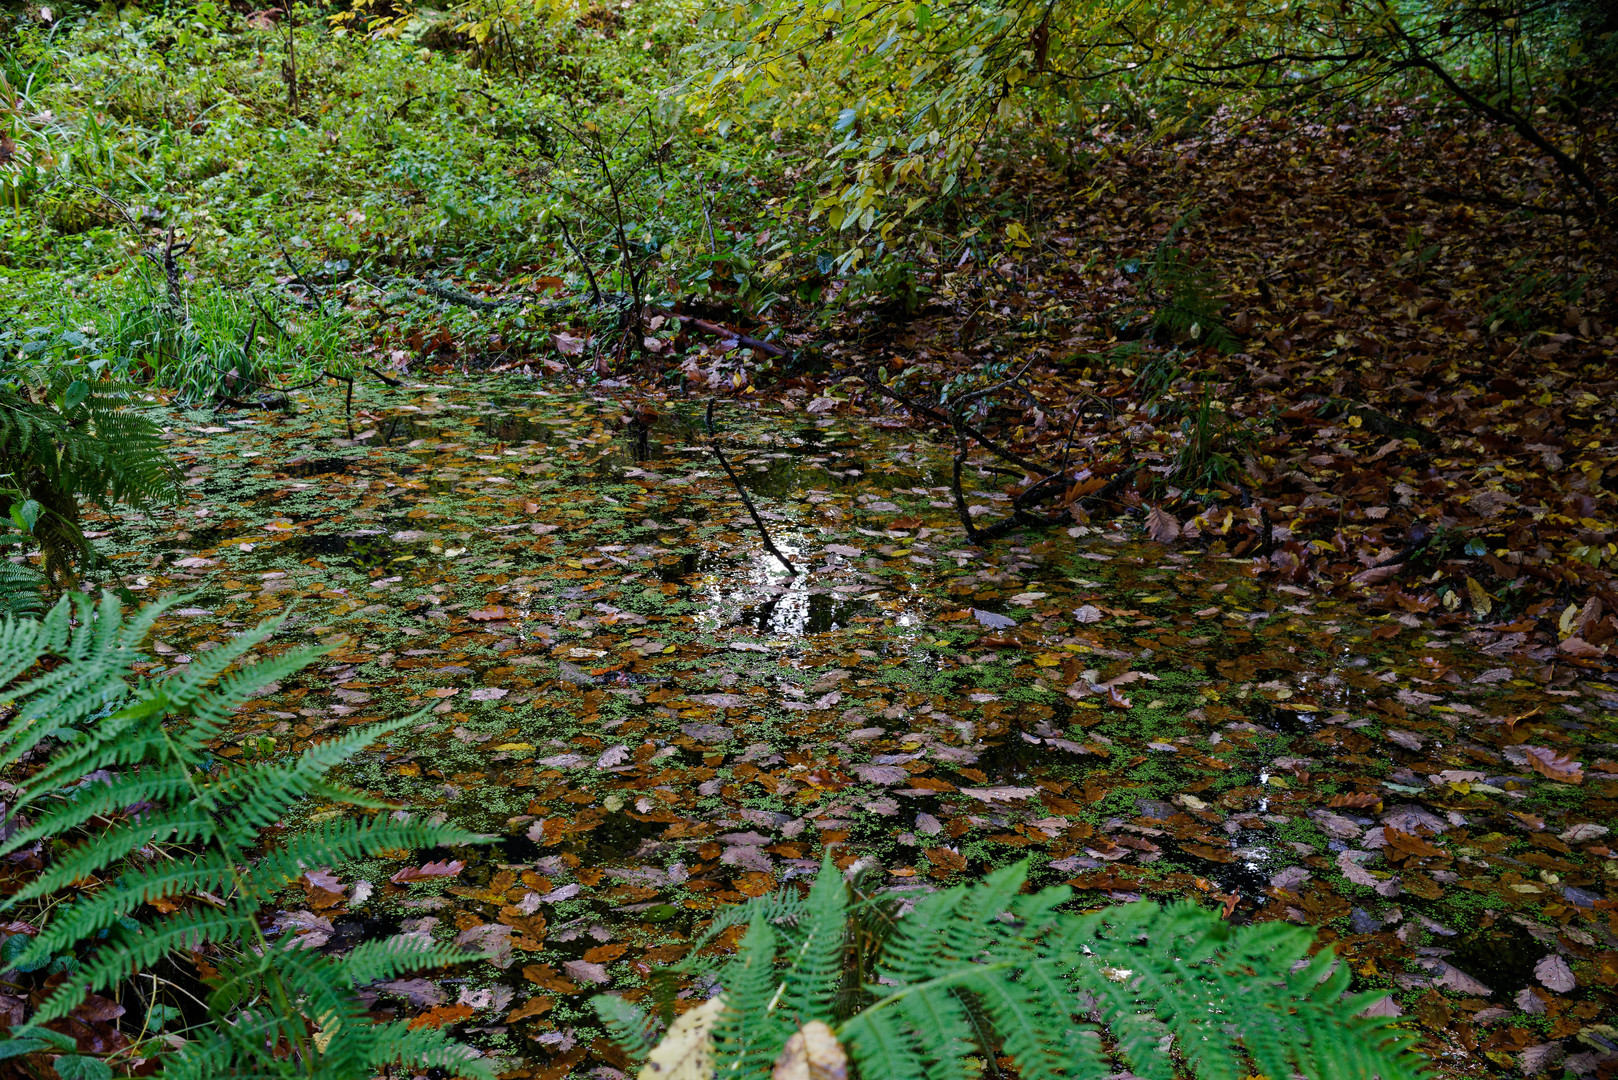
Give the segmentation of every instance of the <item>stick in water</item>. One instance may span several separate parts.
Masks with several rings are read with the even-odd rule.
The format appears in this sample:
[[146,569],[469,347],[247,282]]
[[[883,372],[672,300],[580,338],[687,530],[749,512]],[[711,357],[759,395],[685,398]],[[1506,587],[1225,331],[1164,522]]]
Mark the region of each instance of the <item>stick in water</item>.
[[766,526],[733,468],[718,447],[714,431],[713,420],[714,399],[710,398],[705,415],[705,422],[710,441],[710,449],[728,475],[760,533],[766,550],[786,566],[789,573],[794,575],[798,573],[794,565],[777,547],[769,534]]

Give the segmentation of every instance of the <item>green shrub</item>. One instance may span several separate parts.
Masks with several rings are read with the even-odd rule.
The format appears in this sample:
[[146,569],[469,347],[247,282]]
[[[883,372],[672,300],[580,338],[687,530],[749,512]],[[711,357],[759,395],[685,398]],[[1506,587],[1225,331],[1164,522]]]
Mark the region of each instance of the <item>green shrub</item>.
[[[207,1017],[150,1044],[167,1077],[314,1077],[355,1080],[396,1064],[489,1078],[488,1067],[434,1028],[371,1022],[353,990],[403,972],[472,959],[408,935],[360,944],[342,957],[267,938],[258,917],[263,906],[307,869],[390,850],[469,844],[480,839],[459,829],[388,815],[334,819],[263,844],[262,830],[285,821],[299,803],[314,796],[378,810],[390,808],[327,778],[331,770],[374,742],[420,719],[414,716],[349,731],[292,756],[251,764],[228,764],[210,753],[236,709],[273,682],[293,675],[325,650],[295,649],[245,668],[236,664],[269,641],[279,623],[266,623],[197,658],[184,672],[156,680],[134,680],[131,667],[156,619],[172,601],[148,606],[129,619],[109,593],[99,602],[75,593],[62,599],[42,620],[0,620],[0,686],[36,670],[36,676],[0,694],[11,722],[0,737],[0,766],[17,785],[9,810],[14,831],[0,845],[0,858],[43,841],[48,861],[39,876],[0,905],[9,920],[26,910],[40,932],[7,940],[4,961],[19,972],[62,970],[72,977],[40,985],[34,1015],[0,1044],[0,1059],[56,1052],[56,1073],[91,1080],[110,1076],[106,1062],[73,1054],[73,1043],[45,1026],[72,1013],[88,992],[120,985],[168,958],[206,959]],[[43,758],[26,777],[19,763]]]
[[[1390,1029],[1388,1019],[1359,1016],[1380,994],[1345,996],[1351,975],[1327,950],[1311,958],[1312,934],[1303,928],[1271,923],[1236,928],[1193,904],[1132,903],[1085,915],[1069,912],[1073,891],[1063,886],[1024,894],[1026,864],[1002,869],[980,883],[931,894],[898,919],[869,899],[851,904],[848,888],[828,857],[806,899],[779,894],[755,900],[719,918],[682,968],[690,976],[708,969],[722,989],[722,1001],[683,1016],[654,1049],[658,1022],[619,997],[595,998],[597,1010],[625,1051],[688,1077],[760,1078],[806,1056],[821,1069],[847,1051],[863,1077],[891,1080],[974,1075],[974,1060],[1006,1054],[1024,1079],[1108,1076],[1113,1056],[1146,1080],[1170,1080],[1179,1075],[1230,1080],[1255,1072],[1274,1077],[1415,1079],[1423,1069],[1409,1035]],[[741,923],[748,928],[733,959],[717,962],[699,955],[716,934]]]

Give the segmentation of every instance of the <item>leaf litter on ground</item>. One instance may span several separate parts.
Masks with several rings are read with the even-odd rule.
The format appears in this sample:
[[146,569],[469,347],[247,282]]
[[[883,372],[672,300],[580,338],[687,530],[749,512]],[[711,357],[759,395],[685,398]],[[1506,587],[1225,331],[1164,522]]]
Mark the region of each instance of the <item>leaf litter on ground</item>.
[[720,907],[802,881],[830,843],[902,899],[1028,857],[1037,883],[1071,882],[1092,903],[1193,895],[1243,918],[1311,924],[1436,1045],[1500,1064],[1549,1057],[1553,1041],[1577,1070],[1607,1052],[1577,1036],[1612,1011],[1618,968],[1608,830],[1618,794],[1618,687],[1606,673],[1516,656],[1479,656],[1462,626],[1389,637],[1352,601],[1298,587],[1281,593],[1243,561],[1164,546],[1129,526],[1089,524],[969,549],[949,497],[947,455],[902,433],[739,410],[729,426],[737,466],[783,547],[806,571],[789,578],[764,551],[731,487],[671,412],[641,459],[613,401],[517,381],[363,394],[379,434],[356,441],[312,398],[298,412],[201,432],[196,413],[168,412],[168,439],[191,473],[190,498],[176,513],[106,523],[122,583],[139,597],[187,591],[195,604],[162,619],[158,678],[267,615],[291,612],[280,641],[332,643],[325,667],[279,686],[237,717],[224,757],[292,751],[347,726],[421,709],[429,718],[350,768],[347,781],[414,814],[442,815],[499,837],[489,850],[395,853],[397,859],[315,870],[288,892],[281,924],[321,947],[347,947],[393,926],[483,952],[481,966],[368,988],[379,1009],[461,1029],[517,1076],[622,1066],[596,1037],[582,1003],[602,987],[638,996]]

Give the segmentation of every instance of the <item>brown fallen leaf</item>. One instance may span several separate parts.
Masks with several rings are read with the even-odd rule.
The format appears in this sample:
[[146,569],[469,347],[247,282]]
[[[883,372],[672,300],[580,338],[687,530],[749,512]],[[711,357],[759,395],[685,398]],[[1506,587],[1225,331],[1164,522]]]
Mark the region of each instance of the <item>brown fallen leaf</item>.
[[523,1019],[542,1015],[554,1007],[555,999],[547,995],[540,994],[532,997],[505,1017],[505,1022],[510,1023]]
[[848,1073],[847,1055],[830,1027],[822,1021],[812,1021],[801,1026],[788,1041],[775,1062],[771,1080],[846,1080]]
[[575,993],[580,989],[576,983],[560,974],[556,969],[548,965],[529,965],[522,968],[523,976],[533,983],[544,989],[558,993],[569,994]]
[[1160,507],[1152,507],[1148,512],[1146,521],[1148,537],[1159,543],[1170,543],[1180,538],[1182,530],[1178,520]]
[[430,862],[418,867],[407,867],[395,873],[389,880],[397,884],[442,877],[454,877],[466,866],[462,860],[447,860],[449,861]]
[[1584,780],[1582,763],[1570,756],[1560,754],[1551,748],[1536,746],[1523,746],[1526,757],[1526,763],[1531,770],[1555,781],[1577,785],[1582,784]]
[[1577,982],[1568,964],[1560,955],[1552,954],[1545,957],[1536,964],[1534,971],[1538,981],[1548,989],[1558,993],[1567,993],[1576,988]]
[[1377,585],[1386,583],[1396,577],[1404,568],[1403,562],[1389,565],[1378,566],[1362,571],[1351,578],[1352,583],[1363,585]]
[[1434,858],[1443,856],[1444,851],[1426,842],[1422,837],[1388,826],[1383,829],[1386,846],[1385,856],[1392,861],[1408,858]]
[[1575,636],[1563,640],[1558,647],[1559,651],[1578,658],[1597,658],[1606,656],[1605,650],[1589,643],[1582,638]]
[[407,1027],[414,1029],[426,1027],[441,1028],[469,1018],[475,1013],[475,1009],[469,1005],[461,1004],[450,1004],[434,1008],[410,1020]]

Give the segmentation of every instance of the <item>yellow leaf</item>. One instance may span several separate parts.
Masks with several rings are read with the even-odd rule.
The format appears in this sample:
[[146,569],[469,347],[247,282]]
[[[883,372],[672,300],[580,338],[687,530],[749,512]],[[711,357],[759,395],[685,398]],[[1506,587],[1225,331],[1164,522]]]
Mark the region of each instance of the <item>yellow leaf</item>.
[[652,1050],[639,1074],[638,1080],[709,1080],[713,1075],[712,1048],[712,1029],[724,1008],[723,995],[718,995],[701,1005],[682,1014],[673,1022],[663,1040]]
[[1564,640],[1571,636],[1576,618],[1580,610],[1578,604],[1570,604],[1559,617],[1558,628],[1559,638]]
[[1492,598],[1474,578],[1469,576],[1465,579],[1469,599],[1474,611],[1479,618],[1488,616],[1492,610]]

